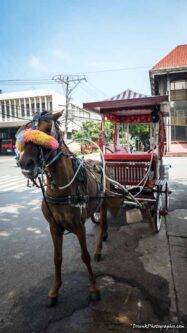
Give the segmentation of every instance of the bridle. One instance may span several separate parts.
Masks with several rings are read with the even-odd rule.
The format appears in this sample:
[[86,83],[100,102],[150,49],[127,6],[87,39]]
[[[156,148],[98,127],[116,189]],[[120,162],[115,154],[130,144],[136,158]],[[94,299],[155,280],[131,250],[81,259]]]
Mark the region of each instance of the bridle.
[[[74,166],[74,162],[78,160],[74,154],[69,151],[64,151],[62,148],[63,143],[64,143],[62,138],[59,133],[56,129],[56,123],[52,120],[50,115],[46,114],[38,114],[33,117],[31,122],[27,124],[27,127],[30,123],[32,130],[40,130],[39,125],[40,121],[52,122],[50,131],[50,135],[54,137],[58,141],[59,145],[58,150],[49,150],[45,148],[41,145],[37,145],[38,152],[38,156],[37,161],[33,170],[26,170],[22,169],[23,173],[25,173],[27,178],[29,178],[29,173],[33,173],[30,178],[34,186],[40,187],[37,182],[38,177],[40,176],[42,185],[45,186],[45,176],[47,176],[50,181],[50,185],[52,189],[62,190],[63,189],[69,187],[76,178],[80,170],[84,163],[83,160],[78,165],[76,170],[74,170],[75,173],[71,181],[66,185],[62,187],[57,186],[54,179],[53,179],[48,167],[50,166],[63,156],[72,159],[72,166]],[[30,188],[30,183],[28,180],[28,185]]]

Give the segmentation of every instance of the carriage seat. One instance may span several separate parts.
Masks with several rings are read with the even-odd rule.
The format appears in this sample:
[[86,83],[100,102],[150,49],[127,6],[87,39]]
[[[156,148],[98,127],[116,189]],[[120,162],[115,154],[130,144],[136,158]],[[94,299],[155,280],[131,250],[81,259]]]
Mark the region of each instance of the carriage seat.
[[[108,153],[104,154],[104,159],[105,159],[108,172],[111,178],[117,181],[123,185],[137,185],[145,176],[147,172],[149,165],[150,160],[151,162],[152,153],[144,152],[138,153]],[[149,183],[153,182],[151,186],[154,186],[154,181],[153,181],[156,177],[157,172],[156,167],[157,156],[154,152],[151,168],[151,179]]]
[[[108,153],[104,154],[105,161],[150,161],[151,159],[152,153],[145,152],[135,153],[126,153],[117,152],[113,153]],[[156,157],[156,154],[154,152],[153,159],[157,158]]]

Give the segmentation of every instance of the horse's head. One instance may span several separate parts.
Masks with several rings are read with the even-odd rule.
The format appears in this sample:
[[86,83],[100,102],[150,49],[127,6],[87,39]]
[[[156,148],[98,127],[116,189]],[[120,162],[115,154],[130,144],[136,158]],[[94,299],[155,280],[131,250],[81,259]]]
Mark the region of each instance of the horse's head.
[[28,179],[34,180],[38,175],[41,171],[42,167],[52,159],[55,155],[60,144],[61,136],[60,132],[58,129],[58,119],[62,114],[64,112],[60,112],[53,114],[47,112],[43,112],[39,114],[36,114],[30,124],[19,130],[17,136],[17,149],[21,152],[20,157],[19,163],[23,173]]

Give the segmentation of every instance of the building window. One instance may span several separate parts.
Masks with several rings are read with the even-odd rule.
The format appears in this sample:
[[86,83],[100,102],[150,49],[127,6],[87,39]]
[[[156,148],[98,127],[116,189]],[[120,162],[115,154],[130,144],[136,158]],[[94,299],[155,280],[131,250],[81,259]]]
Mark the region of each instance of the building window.
[[28,102],[26,105],[26,111],[27,117],[30,117],[30,107]]
[[183,142],[187,141],[187,126],[171,126],[171,135],[172,141],[185,141]]
[[24,117],[25,117],[25,110],[23,100],[21,103],[21,116]]
[[2,101],[1,103],[2,117],[4,120],[5,116],[5,110],[4,103]]
[[10,116],[10,112],[9,101],[6,101],[6,113],[8,119]]
[[187,80],[181,80],[179,81],[175,81],[171,82],[171,91],[170,93],[171,101],[183,101],[187,100]]
[[40,103],[37,102],[36,105],[37,112],[40,112]]
[[187,89],[187,80],[181,80],[179,81],[172,81],[171,84],[171,90],[176,90]]
[[16,116],[18,117],[20,112],[19,107],[19,100],[16,100]]
[[52,103],[52,96],[47,96],[46,99],[47,103],[46,108],[47,106],[47,111],[52,111],[52,106],[53,108]]
[[30,115],[33,115],[35,113],[35,109],[34,100],[33,98],[30,98],[30,104],[31,110],[30,111]]
[[181,126],[186,126],[187,124],[187,101],[177,101],[173,102],[173,107],[171,109],[171,123],[172,125]]
[[14,104],[14,100],[12,100],[11,103],[11,114],[14,119],[15,117],[15,111]]
[[45,111],[45,102],[42,102],[42,111]]
[[34,103],[31,103],[32,116],[35,112],[35,107]]

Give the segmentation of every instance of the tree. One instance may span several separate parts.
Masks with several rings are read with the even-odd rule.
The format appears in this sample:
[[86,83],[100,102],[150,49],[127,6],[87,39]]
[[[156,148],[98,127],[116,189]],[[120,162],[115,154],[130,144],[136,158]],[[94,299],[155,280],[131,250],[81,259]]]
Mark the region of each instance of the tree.
[[105,121],[105,137],[106,143],[108,143],[112,141],[114,126],[114,124],[113,123],[109,121]]
[[[80,139],[87,138],[93,140],[94,142],[98,141],[100,133],[100,122],[98,121],[93,121],[87,120],[82,123],[82,127],[77,131],[73,135],[75,139]],[[106,142],[111,141],[113,128],[113,124],[110,122],[106,121],[105,124],[105,132]]]
[[150,142],[150,140],[149,142],[150,136],[149,125],[145,124],[130,124],[129,128],[129,132],[132,138],[142,143],[145,149],[149,146]]

